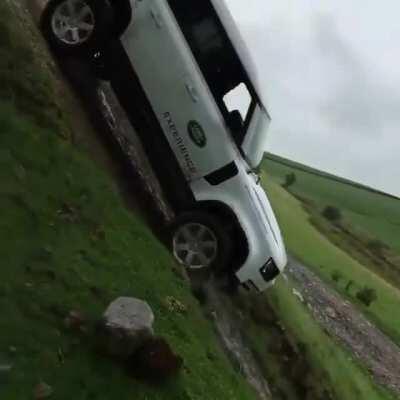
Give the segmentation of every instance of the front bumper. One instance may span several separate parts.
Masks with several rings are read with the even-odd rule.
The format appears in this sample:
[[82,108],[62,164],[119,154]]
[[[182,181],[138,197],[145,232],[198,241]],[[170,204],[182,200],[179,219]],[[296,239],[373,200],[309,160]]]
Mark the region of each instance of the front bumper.
[[273,286],[275,282],[277,277],[279,276],[281,272],[274,262],[272,258],[258,271],[257,272],[253,279],[249,279],[242,283],[243,287],[248,290],[256,290],[257,292],[261,292]]

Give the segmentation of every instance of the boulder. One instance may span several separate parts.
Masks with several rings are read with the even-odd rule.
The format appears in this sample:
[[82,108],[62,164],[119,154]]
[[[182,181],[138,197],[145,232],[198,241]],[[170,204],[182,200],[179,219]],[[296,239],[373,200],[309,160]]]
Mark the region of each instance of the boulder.
[[153,329],[154,315],[150,306],[145,302],[138,299],[126,297],[120,297],[111,303],[106,310],[100,323],[98,332],[100,340],[101,350],[111,356],[123,359],[127,359],[147,341],[153,337]]

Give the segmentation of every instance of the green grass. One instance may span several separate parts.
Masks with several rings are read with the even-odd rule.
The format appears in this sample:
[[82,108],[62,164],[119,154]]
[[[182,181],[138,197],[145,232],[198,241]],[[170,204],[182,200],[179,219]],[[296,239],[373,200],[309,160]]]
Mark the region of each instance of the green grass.
[[331,176],[323,174],[319,176],[320,172],[274,156],[267,156],[263,163],[263,169],[278,183],[283,183],[287,174],[294,172],[297,179],[296,183],[290,187],[290,191],[297,196],[315,201],[321,211],[327,205],[335,206],[341,209],[346,219],[351,223],[362,229],[371,236],[379,239],[400,253],[400,200],[395,198],[378,193],[341,181],[337,181]]
[[62,100],[58,94],[52,78],[47,67],[50,61],[37,42],[37,32],[25,23],[22,31],[20,25],[21,21],[3,1],[0,6],[0,98],[14,104],[21,113],[28,116],[40,127],[51,128],[62,134],[68,129],[68,121],[60,106]]
[[[33,387],[42,380],[51,385],[56,399],[186,399],[253,399],[254,394],[241,377],[232,368],[219,346],[211,324],[204,319],[200,307],[192,297],[188,285],[177,272],[173,260],[140,219],[127,211],[110,181],[87,157],[61,138],[62,131],[68,129],[68,117],[53,99],[55,93],[51,75],[32,55],[30,46],[34,38],[19,34],[17,19],[2,2],[0,10],[0,137],[0,253],[2,264],[0,271],[0,362],[7,358],[14,368],[6,378],[0,377],[0,397],[9,400],[32,398]],[[92,332],[82,337],[64,328],[63,319],[70,310],[81,310],[91,323],[99,318],[109,302],[122,295],[134,296],[148,301],[156,315],[155,332],[167,339],[177,353],[183,357],[185,366],[179,377],[158,386],[149,385],[129,377],[120,366],[98,355],[93,346]],[[175,297],[187,307],[187,313],[172,312],[166,303],[167,296]],[[17,352],[10,352],[10,347],[15,347]]]
[[[305,211],[301,203],[272,180],[264,177],[264,182],[268,194],[278,218],[288,250],[295,256],[320,275],[326,281],[332,283],[332,275],[339,270],[341,278],[335,285],[337,290],[357,304],[370,319],[376,322],[378,326],[400,344],[400,320],[395,318],[400,300],[400,291],[350,257],[349,255],[335,246],[310,223],[309,216]],[[369,307],[362,306],[356,298],[356,292],[366,286],[375,289],[379,299]],[[347,283],[351,280],[355,282],[350,291],[346,291]]]
[[371,236],[366,236],[365,232],[343,218],[339,221],[333,223],[324,217],[314,204],[309,203],[303,204],[310,217],[310,222],[326,237],[334,244],[360,263],[398,289],[400,289],[400,254],[385,245],[383,242],[372,239]]
[[[28,398],[35,383],[42,379],[52,385],[59,399],[80,398],[157,399],[235,399],[253,398],[242,379],[235,374],[218,347],[212,328],[203,318],[200,309],[193,299],[185,281],[173,272],[173,262],[169,254],[140,221],[125,210],[110,184],[92,164],[67,145],[60,144],[55,135],[37,128],[19,117],[13,108],[0,104],[0,146],[1,150],[0,225],[2,267],[0,273],[0,307],[4,317],[0,322],[0,353],[6,353],[9,346],[15,346],[18,350],[11,360],[14,366],[9,385],[2,389],[4,398],[11,399]],[[88,338],[77,344],[75,336],[63,328],[63,318],[69,310],[80,309],[92,320],[99,318],[108,302],[121,295],[135,296],[150,302],[156,316],[156,332],[169,340],[173,347],[184,359],[187,369],[179,379],[159,388],[144,385],[128,378],[122,370],[111,362],[97,357]],[[188,307],[188,313],[183,315],[169,311],[165,301],[168,296],[173,296]],[[65,354],[65,363],[60,363],[57,356],[60,348]],[[215,354],[213,361],[208,360],[207,353]]]

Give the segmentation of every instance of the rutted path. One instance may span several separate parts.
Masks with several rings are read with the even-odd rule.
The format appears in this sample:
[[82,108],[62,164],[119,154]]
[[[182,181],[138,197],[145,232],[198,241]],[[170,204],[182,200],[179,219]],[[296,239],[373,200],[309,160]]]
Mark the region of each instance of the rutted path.
[[286,274],[295,282],[298,292],[294,292],[308,307],[313,316],[325,329],[330,335],[336,338],[349,349],[353,356],[366,366],[375,381],[400,395],[400,348],[367,319],[356,307],[344,299],[307,268],[291,258]]
[[240,366],[240,370],[242,374],[258,393],[261,400],[267,400],[271,399],[271,392],[267,382],[264,377],[260,368],[252,353],[245,343],[240,330],[237,315],[233,314],[229,308],[225,306],[220,290],[212,280],[206,287],[207,296],[209,307],[213,308],[212,317],[218,333],[225,349],[229,354],[234,363]]

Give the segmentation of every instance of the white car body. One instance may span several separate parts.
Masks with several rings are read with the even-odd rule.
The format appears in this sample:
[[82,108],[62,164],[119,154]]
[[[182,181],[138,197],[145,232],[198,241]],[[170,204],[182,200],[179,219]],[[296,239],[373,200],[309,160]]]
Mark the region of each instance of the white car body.
[[[271,258],[280,272],[284,269],[287,263],[287,256],[279,227],[269,201],[256,176],[251,170],[260,164],[265,146],[266,133],[270,120],[262,99],[255,70],[251,63],[251,58],[228,10],[221,0],[211,0],[212,5],[247,74],[253,88],[257,95],[257,102],[245,136],[241,146],[237,145],[178,22],[167,0],[148,0],[144,1],[132,1],[133,16],[120,40],[133,67],[184,175],[196,201],[215,201],[223,203],[232,210],[246,235],[248,248],[248,257],[235,274],[241,283],[250,284],[261,291],[267,288],[274,280],[266,281],[260,271]],[[236,164],[237,174],[229,179],[217,185],[210,184],[204,177],[233,162]],[[191,122],[195,122],[193,130],[200,128],[200,140],[204,132],[207,144],[193,142],[188,135],[188,126]],[[197,7],[194,1],[192,7]]]

